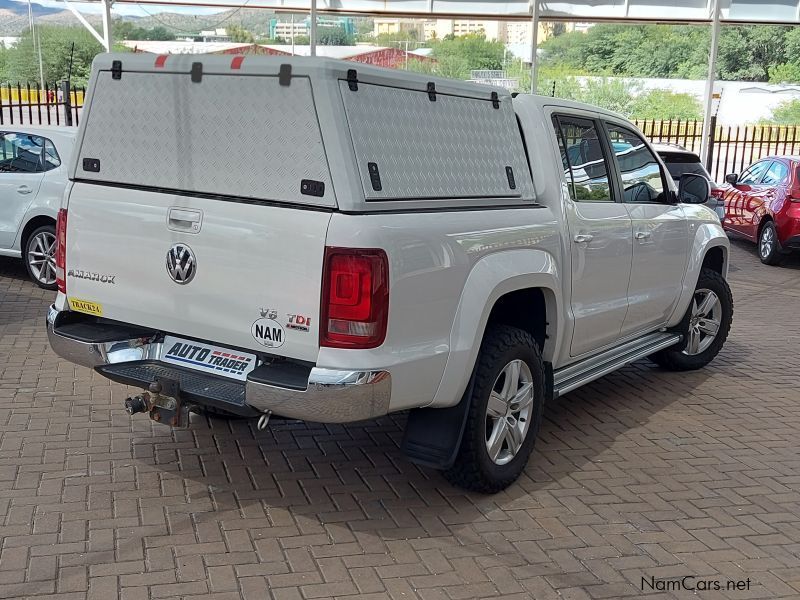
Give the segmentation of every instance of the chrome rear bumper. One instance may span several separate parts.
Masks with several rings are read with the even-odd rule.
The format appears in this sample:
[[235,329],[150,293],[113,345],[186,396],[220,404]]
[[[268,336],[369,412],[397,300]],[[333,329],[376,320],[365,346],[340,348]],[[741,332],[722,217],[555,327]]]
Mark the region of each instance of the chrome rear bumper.
[[[355,370],[341,370],[312,367],[305,389],[296,389],[249,380],[240,383],[245,387],[245,404],[260,412],[271,412],[281,417],[327,423],[342,423],[374,418],[388,414],[391,391],[391,376],[387,371]],[[58,318],[63,313],[51,305],[47,315],[47,331],[50,344],[55,353],[73,363],[94,369],[106,365],[138,361],[159,361],[162,353],[162,344],[147,338],[122,339],[98,342],[78,340],[58,333]]]

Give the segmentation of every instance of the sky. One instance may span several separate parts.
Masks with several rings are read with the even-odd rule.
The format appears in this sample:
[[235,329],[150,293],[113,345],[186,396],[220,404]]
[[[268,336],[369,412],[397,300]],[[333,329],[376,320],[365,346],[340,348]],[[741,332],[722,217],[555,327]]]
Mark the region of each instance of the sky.
[[[139,16],[143,17],[149,14],[155,14],[163,12],[167,12],[200,15],[212,15],[223,11],[225,9],[215,8],[195,7],[168,5],[151,5],[149,4],[141,6],[136,4],[120,3],[113,6],[112,11],[112,15]],[[81,13],[90,14],[98,14],[102,12],[102,7],[96,2],[92,3],[73,1],[72,3]],[[46,7],[66,10],[64,3],[57,0],[37,0],[35,3]],[[13,0],[26,6],[27,6],[27,0]]]

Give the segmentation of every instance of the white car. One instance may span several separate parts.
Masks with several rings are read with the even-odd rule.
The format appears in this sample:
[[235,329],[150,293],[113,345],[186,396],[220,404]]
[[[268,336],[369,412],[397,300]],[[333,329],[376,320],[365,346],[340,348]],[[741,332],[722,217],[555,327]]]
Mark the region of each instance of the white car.
[[0,126],[0,256],[22,257],[30,277],[41,288],[56,290],[55,256],[55,231],[56,219],[67,181],[67,169],[71,159],[77,128],[22,126]]
[[255,418],[265,428],[271,415],[320,422],[349,422],[410,410],[402,449],[411,460],[441,469],[451,481],[472,490],[495,492],[511,484],[526,466],[546,402],[644,356],[671,370],[701,369],[718,354],[728,334],[734,302],[726,282],[729,243],[716,215],[704,206],[711,191],[704,176],[685,174],[677,187],[647,142],[627,119],[602,109],[548,97],[510,94],[503,89],[338,61],[300,58],[114,54],[96,57],[69,185],[58,217],[56,258],[59,292],[46,318],[53,351],[113,380],[147,390],[125,400],[128,413],[144,412],[163,425],[188,426],[190,411],[217,411]]

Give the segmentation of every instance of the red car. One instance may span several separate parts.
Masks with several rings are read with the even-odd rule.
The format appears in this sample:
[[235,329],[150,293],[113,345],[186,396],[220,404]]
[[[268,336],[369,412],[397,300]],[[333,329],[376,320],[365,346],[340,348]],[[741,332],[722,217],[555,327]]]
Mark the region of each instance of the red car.
[[800,156],[774,156],[762,159],[748,167],[741,175],[731,174],[725,176],[727,184],[722,190],[725,204],[725,214],[722,225],[725,229],[744,236],[758,244],[759,257],[764,264],[777,265],[786,253],[793,249],[800,249]]

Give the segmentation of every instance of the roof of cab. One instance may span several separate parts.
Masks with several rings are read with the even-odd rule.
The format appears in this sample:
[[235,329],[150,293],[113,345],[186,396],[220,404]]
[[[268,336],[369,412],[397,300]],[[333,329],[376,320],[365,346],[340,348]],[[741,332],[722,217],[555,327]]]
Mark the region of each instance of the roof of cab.
[[630,119],[619,113],[596,106],[571,100],[549,96],[526,94],[517,94],[515,97],[515,102],[534,102],[539,108],[550,107],[554,106],[594,113],[599,115],[606,116],[625,121],[630,122]]

